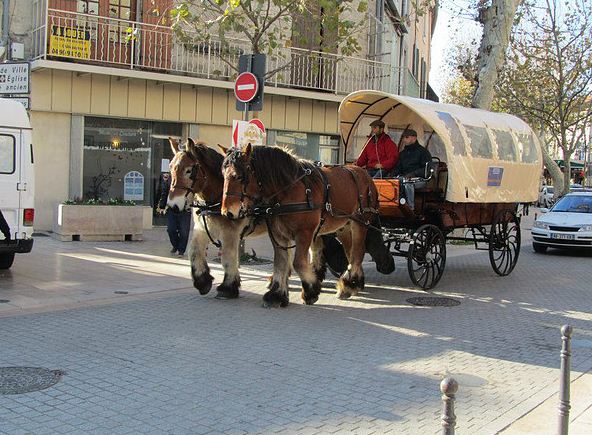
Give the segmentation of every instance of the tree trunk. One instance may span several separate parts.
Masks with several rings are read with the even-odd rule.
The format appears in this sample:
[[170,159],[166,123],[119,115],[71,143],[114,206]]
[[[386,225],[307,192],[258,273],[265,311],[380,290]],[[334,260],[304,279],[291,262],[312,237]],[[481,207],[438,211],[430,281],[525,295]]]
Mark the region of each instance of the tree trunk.
[[[503,64],[511,33],[516,10],[522,0],[492,0],[492,4],[486,7],[482,6],[479,13],[479,21],[484,25],[482,38],[478,56],[478,66],[475,91],[472,101],[472,107],[490,110],[494,95],[494,85],[497,81],[499,72]],[[484,0],[480,2],[484,5]]]
[[562,190],[562,194],[566,194],[569,193],[569,189],[571,182],[571,154],[567,154],[564,150],[564,168],[565,172],[563,174],[564,185]]
[[556,162],[552,159],[547,150],[544,144],[541,148],[542,149],[543,161],[553,180],[554,190],[554,196],[556,199],[563,190],[564,182],[563,174],[560,168]]

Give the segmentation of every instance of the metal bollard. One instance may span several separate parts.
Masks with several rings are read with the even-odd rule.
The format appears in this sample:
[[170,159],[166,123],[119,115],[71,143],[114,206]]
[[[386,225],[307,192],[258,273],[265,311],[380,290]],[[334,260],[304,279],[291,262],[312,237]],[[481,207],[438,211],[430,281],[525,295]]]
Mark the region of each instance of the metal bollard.
[[443,430],[442,435],[455,435],[456,417],[454,410],[454,405],[455,395],[459,386],[457,382],[452,378],[449,377],[442,380],[440,384],[440,390],[442,393],[443,408],[441,417]]
[[561,327],[562,343],[560,371],[560,385],[559,394],[560,398],[559,407],[559,418],[558,435],[567,435],[569,430],[570,393],[570,368],[571,346],[571,337],[573,330],[572,326],[566,325]]

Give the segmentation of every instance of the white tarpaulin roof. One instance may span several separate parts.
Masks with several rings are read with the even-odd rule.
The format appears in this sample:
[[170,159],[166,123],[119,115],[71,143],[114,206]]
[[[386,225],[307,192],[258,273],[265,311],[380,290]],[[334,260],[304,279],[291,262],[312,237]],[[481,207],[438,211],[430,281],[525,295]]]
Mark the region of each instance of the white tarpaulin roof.
[[[428,150],[448,164],[448,185],[446,195],[447,201],[484,203],[493,202],[531,202],[537,200],[542,169],[542,156],[537,137],[525,122],[512,115],[462,107],[457,105],[436,103],[431,101],[376,91],[358,91],[348,95],[342,102],[339,109],[340,131],[346,150],[352,146],[360,120],[370,117],[380,119],[391,129],[414,128],[418,133],[418,140],[425,146],[424,137]],[[367,124],[360,127],[367,128]]]

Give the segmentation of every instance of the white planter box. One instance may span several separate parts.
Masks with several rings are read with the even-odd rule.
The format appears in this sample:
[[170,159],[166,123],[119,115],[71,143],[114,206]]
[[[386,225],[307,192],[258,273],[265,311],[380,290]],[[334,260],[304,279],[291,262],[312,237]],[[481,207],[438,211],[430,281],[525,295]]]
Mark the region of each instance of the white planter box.
[[53,231],[54,237],[63,241],[123,241],[142,240],[143,232],[143,207],[139,206],[79,205],[71,205],[59,204],[55,213]]

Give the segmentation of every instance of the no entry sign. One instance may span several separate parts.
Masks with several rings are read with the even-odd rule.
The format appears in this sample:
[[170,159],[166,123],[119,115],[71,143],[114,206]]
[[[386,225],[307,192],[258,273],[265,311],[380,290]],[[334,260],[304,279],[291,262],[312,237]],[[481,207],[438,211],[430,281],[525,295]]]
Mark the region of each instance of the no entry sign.
[[257,94],[258,90],[258,82],[257,78],[253,73],[249,72],[243,72],[238,76],[236,80],[234,89],[237,100],[243,103],[247,103],[253,100]]

